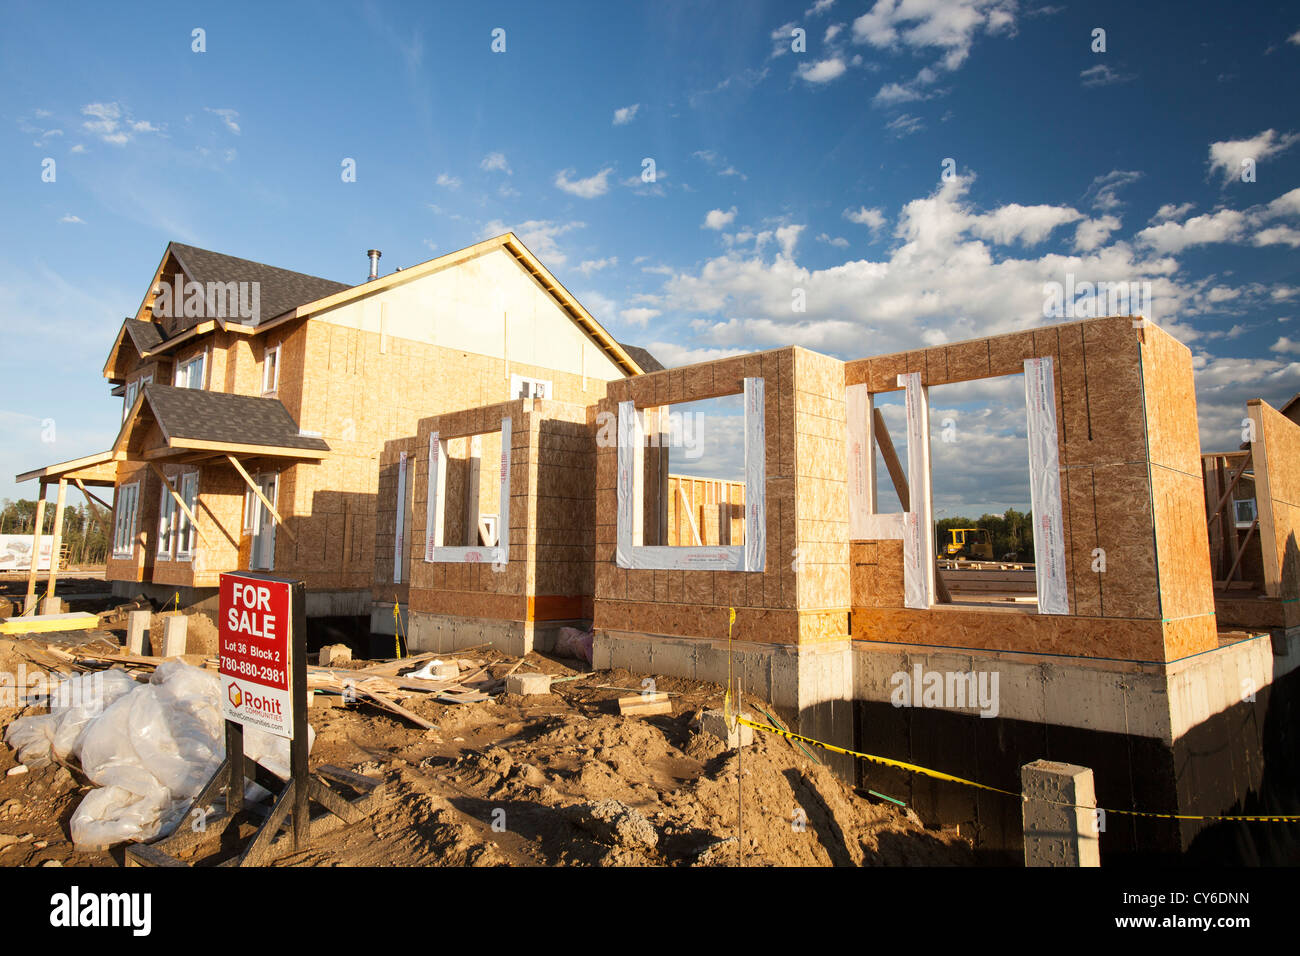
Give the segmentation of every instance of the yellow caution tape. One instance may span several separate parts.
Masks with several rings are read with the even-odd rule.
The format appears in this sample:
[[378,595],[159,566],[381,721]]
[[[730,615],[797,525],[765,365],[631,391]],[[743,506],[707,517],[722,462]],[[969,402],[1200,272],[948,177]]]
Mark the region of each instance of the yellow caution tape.
[[[736,716],[737,723],[792,740],[805,742],[826,750],[874,763],[920,774],[932,778],[1024,799],[1023,794],[1005,790],[909,763],[846,749],[789,731],[780,729],[742,716]],[[1053,802],[1054,805],[1089,810],[1100,810],[1104,813],[1166,819],[1216,821],[1269,822],[1300,822],[1300,815],[1210,815],[1174,814],[1125,810],[1116,810]]]

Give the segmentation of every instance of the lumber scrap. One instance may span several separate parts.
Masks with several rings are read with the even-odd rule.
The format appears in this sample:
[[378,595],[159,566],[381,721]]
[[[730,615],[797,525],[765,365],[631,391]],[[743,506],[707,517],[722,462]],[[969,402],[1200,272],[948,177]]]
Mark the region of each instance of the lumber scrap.
[[617,704],[620,715],[627,716],[648,716],[672,713],[672,705],[666,693],[658,692],[656,693],[638,694],[630,697],[618,698]]

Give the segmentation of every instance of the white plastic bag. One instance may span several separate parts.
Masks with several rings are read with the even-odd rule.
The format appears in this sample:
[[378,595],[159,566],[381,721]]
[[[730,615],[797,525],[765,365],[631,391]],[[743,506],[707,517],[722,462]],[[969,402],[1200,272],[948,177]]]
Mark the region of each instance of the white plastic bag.
[[65,763],[73,752],[83,728],[117,699],[141,686],[122,670],[111,669],[93,673],[77,674],[49,686],[50,706],[48,714],[20,718],[12,722],[5,733],[5,743],[18,752],[18,761],[29,767],[46,766],[52,759]]

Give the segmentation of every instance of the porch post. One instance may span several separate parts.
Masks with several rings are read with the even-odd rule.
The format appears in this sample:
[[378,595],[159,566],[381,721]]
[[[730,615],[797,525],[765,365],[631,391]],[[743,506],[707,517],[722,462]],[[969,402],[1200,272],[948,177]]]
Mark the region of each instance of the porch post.
[[46,599],[53,608],[57,583],[67,487],[67,479],[62,477],[59,480],[56,506],[51,558]]
[[25,612],[33,608],[35,600],[38,571],[41,535],[42,531],[45,505],[46,482],[42,481],[39,484],[39,493],[36,505],[32,550],[28,578],[26,596],[23,610]]

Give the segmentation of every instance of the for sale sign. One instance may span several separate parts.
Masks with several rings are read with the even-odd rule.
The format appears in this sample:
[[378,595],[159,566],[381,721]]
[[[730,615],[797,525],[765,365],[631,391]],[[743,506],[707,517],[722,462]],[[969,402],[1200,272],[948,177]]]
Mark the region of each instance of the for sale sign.
[[220,575],[219,598],[220,674],[224,716],[245,726],[254,727],[282,737],[294,738],[290,686],[291,609],[291,583],[238,574],[224,573]]

